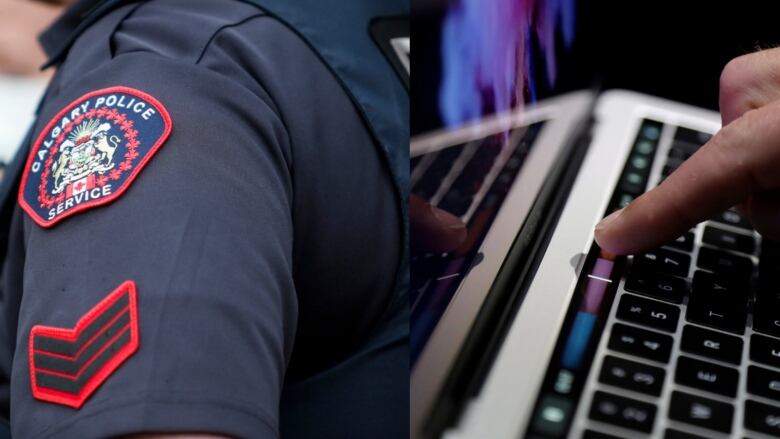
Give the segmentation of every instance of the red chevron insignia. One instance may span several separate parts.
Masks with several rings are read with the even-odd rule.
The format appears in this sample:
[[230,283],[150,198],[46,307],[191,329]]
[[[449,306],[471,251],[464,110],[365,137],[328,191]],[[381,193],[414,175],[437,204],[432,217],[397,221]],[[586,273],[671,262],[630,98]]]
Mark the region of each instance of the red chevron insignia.
[[138,314],[135,282],[127,280],[83,316],[79,320],[73,329],[36,325],[31,329],[29,341],[29,359],[32,394],[37,399],[68,406],[78,409],[113,372],[139,348]]

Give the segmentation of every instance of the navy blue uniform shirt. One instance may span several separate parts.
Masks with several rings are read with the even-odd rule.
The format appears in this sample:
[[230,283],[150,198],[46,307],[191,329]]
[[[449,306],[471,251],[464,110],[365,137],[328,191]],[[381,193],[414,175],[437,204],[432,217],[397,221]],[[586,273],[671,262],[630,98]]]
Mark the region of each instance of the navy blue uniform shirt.
[[228,0],[154,0],[118,4],[74,34],[80,17],[89,14],[93,1],[81,2],[43,38],[45,48],[59,56],[59,68],[47,92],[24,152],[18,203],[13,213],[1,281],[0,371],[5,379],[0,398],[15,438],[101,438],[141,432],[209,432],[245,438],[403,437],[408,435],[408,310],[397,290],[397,273],[403,263],[403,225],[397,185],[370,129],[342,83],[298,32],[257,6]]

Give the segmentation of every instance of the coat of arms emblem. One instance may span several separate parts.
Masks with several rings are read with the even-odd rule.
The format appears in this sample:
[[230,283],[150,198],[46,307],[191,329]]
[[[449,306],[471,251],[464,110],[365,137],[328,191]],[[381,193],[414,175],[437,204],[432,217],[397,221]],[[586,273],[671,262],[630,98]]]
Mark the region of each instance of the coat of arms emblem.
[[[96,120],[91,120],[76,127],[60,147],[60,154],[57,160],[53,163],[51,171],[54,185],[51,193],[58,194],[62,192],[70,185],[95,174],[101,175],[114,168],[114,154],[122,139],[116,135],[111,133],[112,123],[101,123]],[[81,187],[77,186],[76,191],[82,190],[88,186],[84,183]],[[70,193],[74,192],[72,187]]]

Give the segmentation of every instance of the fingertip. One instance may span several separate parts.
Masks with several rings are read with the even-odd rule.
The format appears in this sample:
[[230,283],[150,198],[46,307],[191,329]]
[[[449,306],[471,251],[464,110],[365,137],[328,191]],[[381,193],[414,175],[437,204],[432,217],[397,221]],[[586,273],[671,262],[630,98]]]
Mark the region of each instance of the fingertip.
[[599,258],[604,259],[610,261],[614,261],[617,259],[618,255],[612,253],[602,248],[601,248],[599,252]]
[[468,230],[466,224],[458,217],[425,202],[420,202],[413,213],[414,219],[412,226],[412,247],[415,252],[448,252],[456,250],[468,239]]
[[468,230],[465,225],[462,227],[453,229],[451,243],[453,249],[459,249],[463,243],[467,241],[468,235]]
[[434,216],[437,220],[441,228],[440,237],[441,244],[444,251],[450,251],[459,248],[467,238],[468,234],[468,230],[466,225],[460,218],[434,206],[431,206],[431,210]]
[[468,235],[468,230],[466,224],[458,217],[435,206],[431,206],[431,210],[439,225],[440,231],[440,240],[445,251],[450,251],[458,248],[466,239]]
[[618,256],[626,254],[624,250],[612,240],[608,232],[596,232],[595,237],[595,241],[598,246],[609,254],[613,256]]
[[619,255],[623,254],[620,244],[620,230],[614,226],[618,223],[623,212],[623,208],[612,213],[600,221],[596,226],[594,232],[594,237],[597,244],[603,249],[613,254]]
[[610,227],[623,213],[624,209],[618,209],[607,216],[600,221],[596,226],[596,231],[605,231],[610,228]]
[[430,210],[438,223],[444,228],[452,231],[456,234],[461,231],[465,231],[466,227],[465,223],[458,217],[450,213],[435,206],[430,206]]

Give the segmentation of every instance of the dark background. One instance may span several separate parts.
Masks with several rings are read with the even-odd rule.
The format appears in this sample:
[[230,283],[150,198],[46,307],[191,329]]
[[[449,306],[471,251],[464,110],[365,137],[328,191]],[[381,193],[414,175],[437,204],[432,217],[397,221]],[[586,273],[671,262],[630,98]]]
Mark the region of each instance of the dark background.
[[[731,58],[757,50],[780,45],[780,2],[751,0],[706,2],[690,0],[661,0],[651,1],[629,0],[579,0],[577,11],[577,23],[573,45],[566,51],[560,51],[558,82],[553,90],[540,90],[540,97],[589,87],[630,89],[717,110],[719,76],[723,67]],[[412,134],[418,134],[441,126],[437,104],[439,77],[440,22],[448,0],[412,0],[413,75],[412,80]]]

